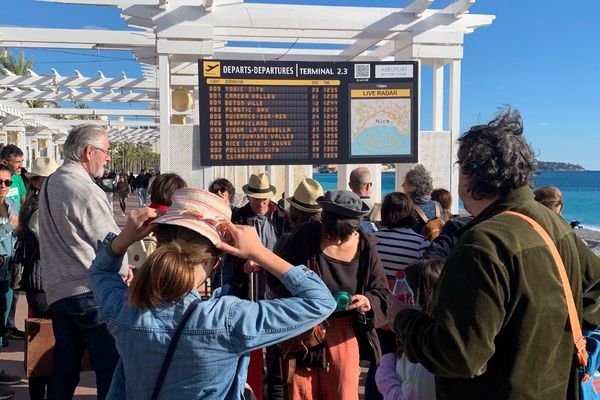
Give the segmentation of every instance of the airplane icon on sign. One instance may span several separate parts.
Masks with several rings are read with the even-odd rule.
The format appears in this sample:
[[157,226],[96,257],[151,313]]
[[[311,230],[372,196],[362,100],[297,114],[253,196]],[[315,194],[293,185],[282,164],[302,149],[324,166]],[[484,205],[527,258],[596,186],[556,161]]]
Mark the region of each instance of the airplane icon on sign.
[[220,66],[220,62],[218,61],[205,61],[203,64],[203,75],[206,77],[220,77],[221,71]]

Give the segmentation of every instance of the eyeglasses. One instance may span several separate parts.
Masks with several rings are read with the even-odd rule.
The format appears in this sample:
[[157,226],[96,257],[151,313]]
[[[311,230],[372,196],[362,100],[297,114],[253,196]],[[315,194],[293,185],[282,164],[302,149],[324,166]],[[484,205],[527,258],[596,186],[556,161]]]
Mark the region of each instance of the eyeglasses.
[[106,155],[110,155],[110,147],[109,149],[105,149],[98,147],[94,146],[90,146],[93,148],[102,152]]
[[6,187],[8,187],[12,186],[13,182],[12,180],[8,179],[4,180],[0,180],[0,184],[2,184]]

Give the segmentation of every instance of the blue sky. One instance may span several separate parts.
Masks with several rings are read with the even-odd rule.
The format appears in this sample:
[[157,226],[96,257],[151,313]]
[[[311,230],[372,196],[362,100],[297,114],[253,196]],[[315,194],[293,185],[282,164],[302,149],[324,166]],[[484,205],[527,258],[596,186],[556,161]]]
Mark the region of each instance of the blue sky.
[[[600,2],[583,0],[559,1],[480,0],[470,9],[471,13],[493,14],[497,17],[492,25],[465,37],[464,56],[462,67],[461,130],[465,131],[471,125],[487,122],[501,105],[509,104],[521,110],[525,123],[525,135],[536,150],[540,160],[578,163],[589,169],[600,170],[600,130],[598,126],[600,111],[600,37],[597,30]],[[5,1],[0,18],[0,26],[25,26],[34,27],[127,29],[116,8],[45,3],[28,0]],[[140,77],[140,70],[130,53],[104,51],[86,53],[76,50],[26,51],[26,55],[35,57],[37,73],[47,73],[53,66],[63,75],[71,75],[76,68],[85,75],[92,75],[101,69],[106,76],[115,76],[124,70],[129,77]],[[426,68],[423,72],[421,111],[421,130],[431,130],[431,71]],[[285,0],[278,3],[325,4],[332,5],[364,5],[365,0]],[[403,6],[408,0],[369,0],[371,6]],[[431,8],[441,8],[451,0],[435,0]]]

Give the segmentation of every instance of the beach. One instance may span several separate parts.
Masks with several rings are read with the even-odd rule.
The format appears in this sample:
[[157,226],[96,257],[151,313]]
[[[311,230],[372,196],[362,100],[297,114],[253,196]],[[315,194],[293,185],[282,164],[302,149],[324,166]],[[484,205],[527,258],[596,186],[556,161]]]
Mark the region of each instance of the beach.
[[600,231],[588,229],[575,229],[576,235],[585,241],[592,251],[600,258]]

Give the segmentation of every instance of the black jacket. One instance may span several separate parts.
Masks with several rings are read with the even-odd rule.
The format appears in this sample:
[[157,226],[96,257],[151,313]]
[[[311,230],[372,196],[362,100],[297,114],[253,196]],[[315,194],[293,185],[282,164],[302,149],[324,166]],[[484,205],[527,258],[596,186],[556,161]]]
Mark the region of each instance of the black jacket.
[[[248,275],[244,272],[243,267],[247,260],[232,256],[227,256],[226,262],[229,267],[234,269],[231,284],[232,294],[240,298],[249,299],[249,280]],[[272,220],[277,238],[281,237],[283,234],[291,231],[291,225],[284,210],[275,203],[270,201],[270,204],[273,214]],[[257,216],[252,210],[249,203],[242,207],[233,209],[231,221],[235,224],[254,226],[254,220]]]

